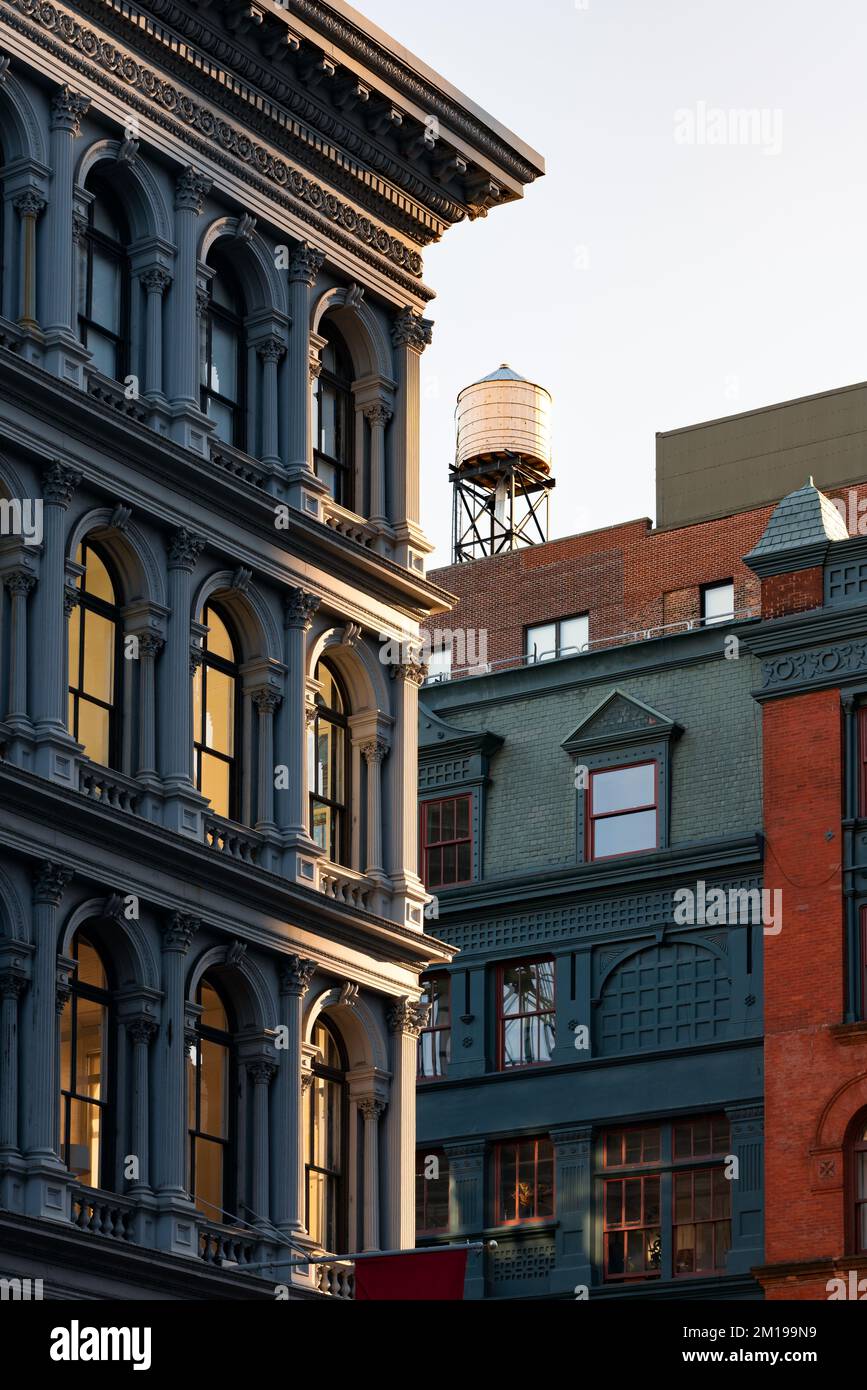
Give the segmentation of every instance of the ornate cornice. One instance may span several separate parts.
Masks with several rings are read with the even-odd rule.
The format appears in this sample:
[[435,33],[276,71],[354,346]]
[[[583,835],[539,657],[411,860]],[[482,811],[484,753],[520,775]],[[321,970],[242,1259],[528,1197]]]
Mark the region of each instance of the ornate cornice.
[[[467,208],[434,177],[412,165],[415,153],[426,148],[436,150],[437,141],[426,140],[427,128],[416,122],[421,139],[410,137],[401,157],[387,148],[361,125],[346,118],[356,103],[369,110],[371,92],[350,73],[335,77],[336,64],[314,63],[306,53],[293,68],[280,61],[264,61],[237,41],[242,26],[230,23],[231,33],[211,23],[201,11],[194,16],[173,0],[150,0],[146,33],[141,29],[138,9],[117,0],[84,0],[78,7],[131,43],[177,77],[210,95],[219,81],[218,105],[284,149],[302,147],[298,158],[315,173],[373,209],[388,204],[387,218],[422,245],[438,238],[446,226],[462,220]],[[317,87],[327,74],[340,92],[334,106],[318,99]],[[272,35],[286,34],[282,19],[259,12]],[[457,152],[450,148],[444,159],[457,170]],[[178,35],[193,42],[197,48],[176,42]],[[280,56],[291,61],[288,43]],[[252,16],[250,7],[241,7],[240,15]],[[152,14],[159,15],[167,27],[153,21]],[[206,53],[219,67],[200,59]],[[231,71],[232,83],[224,81],[226,71]],[[407,206],[407,195],[420,206]]]
[[[65,62],[179,138],[186,145],[245,180],[310,225],[380,269],[386,261],[390,278],[418,293],[423,267],[421,255],[365,216],[250,137],[249,131],[258,123],[245,111],[241,129],[181,92],[153,70],[53,5],[40,5],[37,0],[10,0],[0,11],[0,19],[27,34],[41,46],[62,56]],[[222,88],[221,105],[225,109],[228,93]],[[161,53],[160,60],[166,67],[168,58]]]
[[337,42],[386,80],[407,94],[427,111],[444,119],[476,146],[490,155],[506,170],[524,183],[533,182],[540,172],[519,157],[504,143],[460,106],[450,101],[429,84],[424,82],[361,31],[317,0],[288,0],[288,9]]

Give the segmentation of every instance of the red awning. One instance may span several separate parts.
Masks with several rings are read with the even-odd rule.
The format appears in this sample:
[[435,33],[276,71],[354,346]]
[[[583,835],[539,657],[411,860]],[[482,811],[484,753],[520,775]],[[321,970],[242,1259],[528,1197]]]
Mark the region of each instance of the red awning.
[[377,1301],[463,1301],[468,1252],[465,1248],[452,1251],[419,1253],[360,1260],[355,1267],[355,1300]]

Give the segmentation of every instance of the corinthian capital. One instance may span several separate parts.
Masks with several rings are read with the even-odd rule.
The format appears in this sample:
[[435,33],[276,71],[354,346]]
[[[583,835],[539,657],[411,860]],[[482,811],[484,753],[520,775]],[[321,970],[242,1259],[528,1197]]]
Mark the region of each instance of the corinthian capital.
[[73,877],[73,871],[66,866],[59,865],[51,861],[45,861],[34,870],[33,881],[33,903],[58,906],[61,900],[65,889]]
[[202,925],[199,919],[179,912],[174,912],[163,927],[163,943],[165,951],[177,951],[184,955],[188,953],[194,937]]
[[295,955],[287,958],[280,966],[280,990],[283,995],[296,996],[303,998],[308,989],[316,969],[315,962]]
[[212,186],[212,180],[190,166],[179,177],[176,184],[175,206],[176,210],[185,210],[192,211],[198,216],[203,211],[204,201]]
[[390,668],[392,680],[400,680],[419,689],[424,685],[429,673],[429,667],[420,661],[411,660],[400,664],[394,665]]
[[46,207],[46,200],[41,194],[34,190],[28,189],[13,198],[13,205],[22,217],[38,217]]
[[43,499],[46,504],[60,506],[65,509],[69,506],[75,491],[81,481],[81,473],[55,460],[43,475]]
[[397,1003],[389,1010],[387,1015],[389,1028],[393,1032],[418,1037],[427,1025],[430,1013],[430,1006],[404,998]]
[[139,278],[146,292],[163,295],[171,283],[171,276],[165,269],[158,267],[153,267],[144,271]]
[[321,604],[321,600],[316,596],[310,594],[299,588],[292,588],[284,600],[284,616],[286,628],[300,628],[308,633],[312,625],[313,619]]
[[192,572],[204,548],[204,540],[200,537],[184,528],[180,528],[172,537],[169,552],[169,569],[183,569]]
[[68,85],[64,85],[54,96],[51,103],[51,128],[67,131],[76,136],[80,133],[80,123],[90,106],[90,98],[76,92]]
[[409,347],[421,354],[432,341],[433,321],[425,319],[407,307],[397,317],[392,326],[392,340],[395,348]]
[[313,286],[325,260],[325,254],[306,242],[304,242],[295,248],[290,259],[289,268],[289,282],[304,282],[309,288]]

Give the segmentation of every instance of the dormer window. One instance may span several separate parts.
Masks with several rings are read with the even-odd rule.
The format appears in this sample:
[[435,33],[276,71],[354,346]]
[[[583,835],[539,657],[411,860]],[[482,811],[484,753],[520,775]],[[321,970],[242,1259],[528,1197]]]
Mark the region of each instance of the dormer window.
[[597,862],[630,855],[647,854],[669,846],[669,791],[671,772],[671,745],[684,732],[672,719],[624,692],[616,689],[596,707],[563,746],[574,760],[577,803],[577,858],[579,863]]
[[655,761],[628,767],[596,772],[590,776],[590,802],[588,858],[596,860],[657,849],[658,844],[657,765]]

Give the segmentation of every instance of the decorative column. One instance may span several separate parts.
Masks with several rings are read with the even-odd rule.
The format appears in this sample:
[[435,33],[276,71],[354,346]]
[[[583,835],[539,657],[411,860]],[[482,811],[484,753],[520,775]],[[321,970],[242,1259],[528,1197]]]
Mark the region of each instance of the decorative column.
[[285,662],[288,672],[288,689],[284,727],[288,747],[285,751],[285,763],[288,769],[288,786],[279,799],[278,824],[284,839],[284,875],[289,878],[310,882],[314,875],[312,856],[318,857],[320,852],[309,835],[308,776],[306,705],[307,699],[307,638],[322,600],[296,587],[289,591],[284,604]]
[[184,985],[187,958],[194,938],[201,926],[200,919],[177,912],[162,927],[162,986],[164,998],[162,1024],[158,1040],[155,1127],[156,1188],[161,1197],[186,1200],[186,1144],[188,1121],[186,1102],[186,1064]]
[[285,1032],[286,1046],[282,1053],[275,1088],[274,1148],[272,1170],[274,1174],[273,1221],[287,1235],[304,1233],[304,1159],[302,1113],[302,1036],[303,1002],[316,969],[315,962],[293,955],[280,966],[280,1023]]
[[415,1107],[418,1038],[429,1017],[429,1006],[404,998],[388,1011],[388,1025],[393,1036],[391,1098],[389,1110],[387,1186],[386,1240],[388,1249],[410,1249],[415,1247],[414,1181],[416,1120]]
[[407,308],[395,320],[392,329],[392,339],[395,352],[396,412],[392,435],[392,464],[391,519],[396,535],[395,560],[407,569],[420,569],[430,548],[419,525],[420,505],[420,361],[422,353],[432,340],[433,324]]
[[277,1071],[276,1063],[260,1058],[248,1063],[247,1074],[252,1084],[253,1138],[252,1206],[254,1223],[266,1227],[270,1226],[270,1183],[268,1102],[270,1084]]
[[160,770],[166,789],[166,826],[195,838],[201,838],[203,800],[195,791],[192,781],[192,691],[190,672],[192,576],[204,546],[204,539],[182,528],[173,535],[168,554],[169,577],[168,600],[170,611],[165,655],[161,663],[160,706]]
[[5,964],[0,970],[0,1158],[18,1150],[18,1072],[19,1062],[18,1033],[19,1001],[27,986],[26,976],[21,971]]
[[147,1017],[136,1017],[127,1021],[126,1028],[132,1047],[132,1097],[130,1131],[131,1153],[138,1159],[139,1178],[130,1187],[130,1192],[144,1192],[150,1190],[149,1164],[149,1048],[158,1031],[156,1021]]
[[[450,1212],[450,1233],[454,1239],[471,1240],[479,1238],[487,1223],[485,1217],[485,1177],[487,1158],[487,1148],[485,1140],[443,1145],[449,1166]],[[479,1252],[469,1257],[465,1287],[465,1300],[478,1301],[485,1297],[485,1266],[486,1252]]]
[[11,608],[10,619],[10,657],[7,722],[28,725],[27,694],[27,598],[35,586],[36,580],[34,574],[18,570],[5,576],[5,585],[10,595]]
[[309,447],[312,407],[310,369],[310,336],[311,292],[325,260],[325,254],[304,241],[295,248],[289,264],[289,309],[292,325],[289,336],[287,373],[288,479],[290,486],[290,503],[297,509],[318,515],[318,498],[325,489],[314,475]]
[[388,870],[393,886],[395,919],[401,924],[421,931],[424,927],[424,907],[428,896],[418,876],[418,814],[416,796],[418,780],[418,755],[417,732],[419,690],[426,680],[427,668],[417,660],[391,667],[394,697],[390,792],[390,820],[392,831]]
[[374,525],[388,525],[386,504],[385,443],[385,431],[394,413],[381,403],[366,408],[364,414],[370,425],[371,436],[370,513],[369,521]]
[[386,1109],[384,1101],[373,1098],[365,1098],[358,1102],[358,1108],[364,1120],[364,1253],[381,1249],[379,1230],[379,1122]]
[[593,1127],[582,1126],[550,1131],[554,1152],[557,1229],[555,1266],[551,1274],[550,1293],[573,1293],[577,1286],[589,1288],[592,1284],[593,1238],[591,1179]]
[[263,363],[261,462],[278,471],[281,465],[279,447],[278,364],[286,353],[286,346],[278,336],[272,335],[257,344],[256,350]]
[[52,1167],[61,1165],[54,1146],[59,1089],[56,1053],[57,1018],[57,913],[65,890],[72,878],[72,870],[47,860],[35,869],[33,885],[33,937],[35,946],[31,987],[26,999],[26,1026],[24,1043],[25,1071],[22,1088],[24,1100],[24,1148],[28,1156]]
[[175,206],[176,274],[169,302],[169,345],[167,395],[171,401],[175,421],[173,433],[177,441],[201,453],[206,453],[206,435],[200,410],[199,378],[200,362],[197,310],[197,254],[198,220],[211,187],[210,179],[189,166],[177,180]]
[[382,766],[390,748],[384,739],[377,739],[361,747],[367,768],[367,876],[380,878],[384,876],[382,841],[382,809],[381,782]]
[[18,322],[25,330],[38,330],[36,299],[36,221],[46,206],[46,200],[34,190],[27,190],[14,198],[13,204],[20,217],[20,310]]
[[727,1257],[727,1273],[743,1275],[764,1262],[764,1104],[758,1103],[725,1107],[730,1126],[730,1157],[737,1160],[737,1168],[731,1182],[731,1217],[732,1245]]
[[136,774],[138,778],[156,778],[156,736],[155,679],[155,661],[165,645],[164,638],[153,633],[144,633],[139,636],[139,710],[138,770]]
[[171,277],[167,271],[158,267],[152,267],[141,273],[140,281],[146,293],[146,341],[144,394],[151,400],[162,401],[164,397],[163,384],[163,297],[171,282]]
[[51,101],[50,132],[50,159],[52,175],[45,231],[47,241],[45,263],[49,269],[42,294],[44,309],[42,317],[47,340],[46,367],[65,380],[75,379],[80,386],[83,357],[74,326],[73,281],[73,256],[74,142],[80,131],[82,119],[90,107],[90,99],[64,85]]
[[35,593],[32,620],[40,639],[34,653],[34,677],[31,703],[37,745],[35,770],[38,774],[67,786],[73,786],[75,781],[74,743],[66,728],[67,702],[66,670],[68,637],[65,603],[65,514],[81,479],[80,473],[56,461],[43,473],[43,551],[40,580]]
[[258,712],[258,822],[256,828],[260,832],[272,831],[276,829],[274,817],[274,715],[281,701],[281,695],[270,687],[253,692],[252,701]]

